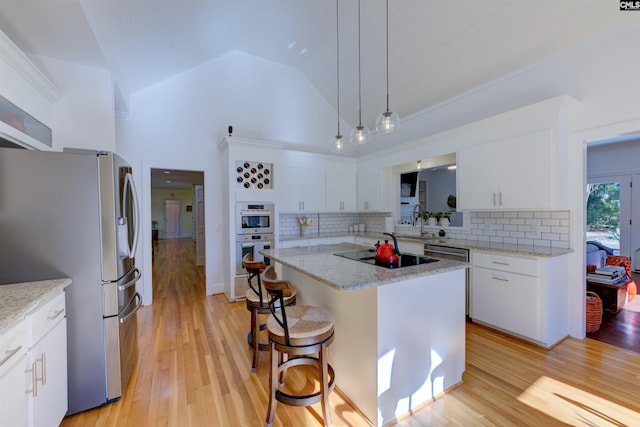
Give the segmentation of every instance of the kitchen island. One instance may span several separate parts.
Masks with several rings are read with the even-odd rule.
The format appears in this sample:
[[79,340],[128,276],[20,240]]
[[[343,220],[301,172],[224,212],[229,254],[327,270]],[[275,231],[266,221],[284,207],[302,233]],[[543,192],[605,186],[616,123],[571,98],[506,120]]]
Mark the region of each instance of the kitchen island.
[[335,339],[330,348],[330,362],[335,369],[337,388],[375,425],[384,425],[417,409],[460,382],[465,366],[465,270],[470,264],[442,259],[431,263],[393,269],[368,264],[334,255],[339,252],[368,249],[365,245],[343,244],[263,250],[262,254],[277,262],[281,277],[288,279],[297,290],[298,303],[321,306],[331,310],[335,317]]

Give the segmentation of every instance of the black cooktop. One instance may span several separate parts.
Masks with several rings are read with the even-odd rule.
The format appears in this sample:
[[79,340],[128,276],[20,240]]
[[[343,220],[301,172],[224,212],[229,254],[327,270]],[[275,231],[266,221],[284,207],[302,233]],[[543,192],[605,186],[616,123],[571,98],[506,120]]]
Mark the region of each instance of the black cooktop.
[[438,261],[438,259],[412,254],[403,254],[400,256],[400,260],[398,264],[393,264],[381,263],[375,260],[375,250],[372,249],[368,250],[359,250],[334,253],[333,255],[382,267],[392,269],[430,263]]

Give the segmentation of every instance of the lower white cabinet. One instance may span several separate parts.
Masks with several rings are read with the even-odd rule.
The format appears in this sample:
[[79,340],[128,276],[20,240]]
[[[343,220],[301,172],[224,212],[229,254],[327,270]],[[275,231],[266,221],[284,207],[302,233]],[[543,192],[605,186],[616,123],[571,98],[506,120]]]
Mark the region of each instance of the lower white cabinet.
[[31,416],[29,427],[46,427],[59,425],[67,411],[67,335],[64,292],[26,316],[31,323],[31,340],[28,353],[28,358],[30,365],[31,383],[29,389],[30,414]]
[[0,425],[23,427],[47,427],[59,425],[67,411],[67,338],[65,300],[64,291],[37,307],[16,324],[0,335]]
[[516,255],[506,255],[495,252],[472,251],[471,256],[472,267],[471,272],[471,304],[470,315],[473,320],[493,327],[548,347],[553,345],[568,335],[568,281],[565,265],[564,256],[552,257],[543,257]]
[[25,391],[25,368],[27,364],[27,324],[26,320],[22,320],[0,334],[0,424],[8,426],[28,426],[28,397]]

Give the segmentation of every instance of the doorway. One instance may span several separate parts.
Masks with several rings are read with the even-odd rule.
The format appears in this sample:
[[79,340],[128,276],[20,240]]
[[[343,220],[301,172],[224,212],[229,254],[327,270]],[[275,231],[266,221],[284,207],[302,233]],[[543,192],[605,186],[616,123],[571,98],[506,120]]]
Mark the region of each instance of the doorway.
[[175,240],[176,245],[188,245],[186,240],[198,247],[201,255],[197,261],[198,267],[206,269],[206,265],[204,253],[205,227],[204,172],[196,170],[169,169],[158,165],[147,169],[149,174],[148,189],[148,211],[150,215],[152,230],[157,229],[160,238],[160,242],[151,238],[150,253],[154,254],[145,262],[145,274],[148,280],[145,290],[145,304],[152,304],[156,280],[153,276],[153,264],[157,258],[157,250],[164,241]]
[[[640,214],[634,195],[633,180],[637,181],[636,188],[640,183],[636,163],[626,161],[627,158],[636,158],[637,142],[621,141],[587,148],[587,196],[585,208],[586,218],[585,241],[605,252],[605,256],[620,255],[628,258],[637,266],[637,254],[634,248],[638,245],[637,228],[634,235],[633,225],[634,212],[637,219]],[[604,310],[599,331],[585,335],[589,338],[640,353],[640,343],[636,337],[640,330],[640,297],[629,299],[628,293],[624,295],[624,290],[618,292],[618,297],[614,300],[619,304],[625,304],[618,311],[609,306],[609,310]],[[640,275],[632,272],[630,279],[638,283]]]

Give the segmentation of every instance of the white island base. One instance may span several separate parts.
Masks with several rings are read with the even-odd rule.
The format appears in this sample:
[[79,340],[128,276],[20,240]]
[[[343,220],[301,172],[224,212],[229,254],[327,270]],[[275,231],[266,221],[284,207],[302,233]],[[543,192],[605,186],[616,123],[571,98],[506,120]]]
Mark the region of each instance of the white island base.
[[297,290],[297,304],[318,305],[331,310],[335,317],[335,340],[329,348],[330,362],[335,370],[337,387],[375,426],[382,426],[401,417],[433,400],[440,394],[461,382],[465,364],[465,268],[409,279],[394,283],[350,291],[340,290],[316,280],[282,264],[282,278],[288,279]]

